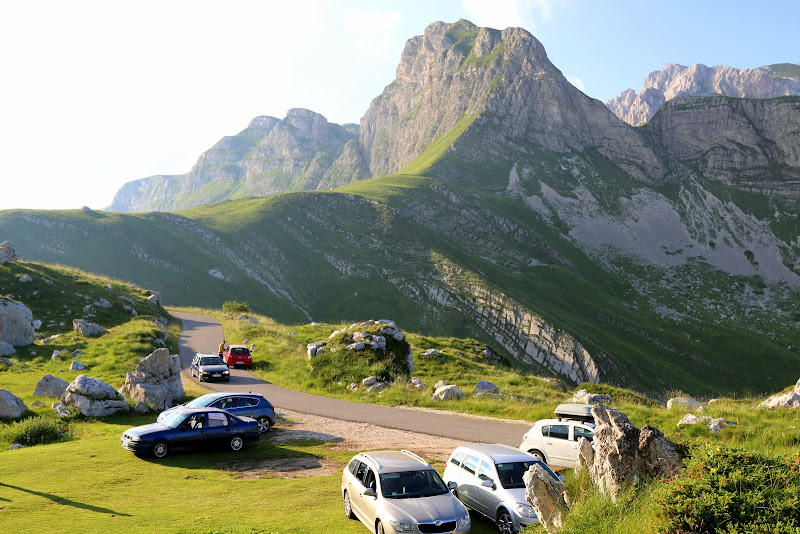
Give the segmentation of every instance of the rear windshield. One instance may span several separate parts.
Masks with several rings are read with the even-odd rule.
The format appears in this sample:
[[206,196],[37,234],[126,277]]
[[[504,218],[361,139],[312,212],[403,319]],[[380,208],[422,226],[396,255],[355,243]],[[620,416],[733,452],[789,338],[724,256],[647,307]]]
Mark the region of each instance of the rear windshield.
[[430,469],[429,470],[389,473],[384,473],[379,475],[381,490],[384,497],[400,499],[405,498],[414,498],[427,497],[445,494],[449,491],[447,486],[435,470]]
[[250,354],[249,349],[245,348],[232,348],[230,351],[231,354],[238,355],[248,355]]
[[557,475],[545,464],[535,460],[527,461],[496,464],[497,471],[500,482],[503,488],[509,489],[526,488],[525,484],[523,480],[523,475],[532,466],[536,464],[540,465],[551,475],[554,480],[558,480]]

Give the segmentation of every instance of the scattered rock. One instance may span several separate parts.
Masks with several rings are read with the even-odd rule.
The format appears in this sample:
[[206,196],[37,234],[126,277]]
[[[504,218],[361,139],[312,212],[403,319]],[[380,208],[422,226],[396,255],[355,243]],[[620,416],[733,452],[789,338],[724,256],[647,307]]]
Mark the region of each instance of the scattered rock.
[[13,443],[15,444],[10,445],[9,450],[13,450],[18,449],[25,448],[25,446],[21,444],[17,443]]
[[19,277],[18,281],[22,283],[25,283],[33,281],[31,276],[27,274],[23,274],[23,275]]
[[87,417],[101,417],[122,411],[128,411],[129,407],[120,393],[115,390],[111,385],[98,379],[81,374],[76,377],[67,387],[61,398],[61,403],[75,408]]
[[563,526],[565,517],[570,507],[570,500],[564,483],[555,479],[540,464],[536,463],[530,467],[522,477],[526,487],[525,498],[534,509],[539,520],[548,532],[555,532]]
[[10,241],[5,241],[0,244],[0,265],[8,263],[17,261],[19,258],[15,251],[13,246]]
[[358,343],[353,343],[347,346],[347,350],[352,350],[357,352],[359,351],[363,351],[365,348],[365,344],[362,342],[356,342]]
[[27,411],[27,407],[21,399],[5,389],[0,389],[0,418],[11,419],[18,419]]
[[85,337],[96,337],[107,333],[107,330],[97,324],[89,322],[83,319],[73,319],[73,330]]
[[487,347],[483,349],[482,354],[483,357],[491,362],[496,364],[501,363],[502,359],[500,356],[493,352]]
[[423,390],[427,387],[418,377],[412,377],[410,382],[412,386],[413,387],[418,390],[422,391]]
[[359,387],[359,384],[356,382],[352,382],[347,388],[352,391],[357,391]]
[[378,382],[366,388],[365,392],[372,392],[379,391],[385,388],[386,384],[383,382]]
[[310,360],[313,357],[324,353],[324,346],[328,343],[324,341],[318,341],[307,345],[307,354]]
[[37,408],[42,407],[45,405],[44,402],[40,401],[37,400],[30,403],[29,406],[32,408]]
[[455,385],[446,385],[436,389],[436,390],[432,397],[433,400],[455,400],[463,398],[466,394]]
[[698,401],[688,397],[676,397],[668,400],[667,403],[667,409],[670,410],[677,409],[689,411],[694,411],[702,407],[702,403]]
[[82,350],[78,349],[75,349],[71,354],[72,357],[76,357],[81,355],[83,354]]
[[578,452],[576,472],[586,469],[588,471],[594,463],[594,450],[590,441],[581,435],[578,440]]
[[[47,344],[51,343],[55,341],[62,336],[60,335],[62,334],[55,334],[43,340],[42,341],[43,344]],[[51,325],[54,326],[56,325]]]
[[700,423],[707,423],[713,419],[708,416],[703,416],[699,417],[693,414],[686,414],[677,424],[677,426],[694,425]]
[[34,331],[32,313],[28,307],[21,303],[5,298],[0,298],[0,341],[5,342],[14,347],[26,346],[32,344],[34,339]]
[[575,392],[573,399],[568,402],[574,403],[593,404],[591,405],[600,404],[610,404],[614,402],[613,398],[607,395],[588,393],[585,389],[581,389]]
[[72,371],[81,371],[85,369],[85,365],[80,362],[76,360],[73,360],[70,365],[69,370]]
[[731,426],[737,424],[732,422],[731,422],[724,418],[717,418],[711,420],[708,424],[708,430],[718,436],[723,426]]
[[134,406],[133,411],[140,414],[142,414],[149,412],[149,408],[144,402],[140,401]]
[[435,356],[439,354],[439,351],[435,349],[430,349],[423,351],[420,355],[420,356],[425,357],[430,357]]
[[61,351],[59,350],[54,350],[51,355],[51,360],[60,360],[60,355]]
[[[8,356],[16,354],[16,351],[12,345],[4,341],[0,341],[0,356]],[[14,363],[8,360],[5,362]]]
[[759,408],[800,408],[800,380],[799,378],[794,388],[790,391],[786,393],[777,394],[770,397],[759,404],[758,405]]
[[488,381],[481,380],[477,383],[475,388],[473,392],[473,396],[477,396],[483,393],[499,393],[500,389],[492,383]]
[[448,385],[446,381],[442,380],[438,380],[434,386],[434,388],[435,390]]
[[260,325],[260,322],[257,317],[250,315],[247,320],[248,324],[251,325]]
[[69,385],[69,382],[65,380],[47,373],[38,381],[34,389],[33,396],[43,396],[55,398],[60,398]]
[[170,407],[185,394],[181,379],[181,369],[180,360],[177,355],[170,355],[167,348],[158,348],[148,356],[141,358],[134,373],[127,373],[124,384],[120,391],[122,394],[145,403],[154,409],[160,411]]
[[152,304],[160,307],[162,303],[162,298],[160,293],[152,290],[147,290],[145,294],[146,294],[148,302]]
[[369,377],[362,380],[362,385],[365,387],[369,387],[374,385],[378,383],[378,381],[373,375]]
[[52,404],[52,408],[58,416],[64,417],[68,417],[71,415],[69,409],[60,402],[55,402]]
[[94,306],[105,308],[111,308],[112,306],[111,302],[104,298],[100,298],[100,299],[94,302]]

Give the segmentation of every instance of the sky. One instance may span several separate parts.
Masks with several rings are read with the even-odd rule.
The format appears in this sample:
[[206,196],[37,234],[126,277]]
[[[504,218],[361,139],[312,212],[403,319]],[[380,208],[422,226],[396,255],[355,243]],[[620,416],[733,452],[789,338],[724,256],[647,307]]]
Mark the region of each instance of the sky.
[[776,63],[800,63],[800,1],[674,0],[660,2],[608,0],[227,0],[112,0],[9,0],[0,2],[0,209],[104,209],[124,183],[156,174],[186,174],[200,155],[225,135],[236,135],[257,115],[284,117],[290,108],[309,108],[335,123],[358,123],[373,99],[392,81],[406,41],[435,21],[454,22],[462,18],[492,28],[523,27],[541,41],[554,65],[581,91],[604,102],[629,88],[639,91],[647,74],[669,63],[719,65],[747,68]]

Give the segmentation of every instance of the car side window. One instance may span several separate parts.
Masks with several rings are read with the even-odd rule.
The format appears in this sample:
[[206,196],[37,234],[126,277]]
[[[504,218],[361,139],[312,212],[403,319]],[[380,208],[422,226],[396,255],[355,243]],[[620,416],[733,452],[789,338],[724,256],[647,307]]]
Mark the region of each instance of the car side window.
[[460,465],[466,454],[465,452],[458,452],[453,455],[453,456],[450,461],[451,463],[455,465],[460,466]]
[[192,429],[202,429],[204,426],[204,418],[205,420],[204,414],[192,414],[188,419],[185,424]]
[[242,398],[242,406],[256,406],[259,402],[259,400],[255,398]]
[[470,473],[475,474],[478,468],[479,464],[479,458],[469,455],[465,459],[462,467]]
[[541,428],[541,432],[542,436],[547,437],[549,436],[550,428],[551,428],[550,425],[546,425],[548,426],[544,426]]
[[559,439],[569,440],[569,427],[566,425],[552,425],[550,428],[549,437]]
[[353,459],[350,463],[348,467],[349,470],[354,476],[358,477],[357,472],[358,468],[361,463],[358,459]]
[[214,412],[208,413],[208,418],[209,428],[220,427],[228,426],[228,419],[224,413]]
[[364,479],[367,469],[368,471],[368,466],[362,462],[359,462],[359,464],[357,467],[357,471],[354,473],[357,479],[363,484]]
[[374,490],[378,489],[377,488],[376,483],[376,478],[373,470],[367,467],[366,471],[364,475],[363,484],[365,488],[370,488]]
[[585,438],[591,442],[593,439],[593,432],[589,429],[583,427],[575,426],[574,429],[574,440],[577,441],[581,437]]
[[481,464],[477,474],[481,480],[487,480],[494,481],[495,479],[494,469],[490,463],[484,460]]

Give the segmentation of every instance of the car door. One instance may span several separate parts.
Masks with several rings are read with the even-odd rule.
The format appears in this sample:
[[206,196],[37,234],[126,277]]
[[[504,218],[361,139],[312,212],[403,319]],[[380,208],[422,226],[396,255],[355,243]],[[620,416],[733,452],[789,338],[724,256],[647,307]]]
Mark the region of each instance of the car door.
[[205,429],[206,425],[206,413],[191,413],[177,429],[172,440],[174,445],[180,447],[194,447],[202,444],[206,437]]
[[365,500],[370,498],[363,495],[365,489],[364,482],[369,467],[365,463],[358,461],[351,470],[352,476],[348,477],[347,489],[350,499],[352,509],[356,516],[363,522],[371,524],[364,514],[370,507],[365,504]]
[[[485,515],[491,518],[495,518],[495,510],[500,503],[500,499],[496,490],[498,478],[496,472],[493,462],[486,459],[483,459],[477,472],[477,484],[473,493],[476,509]],[[483,485],[484,481],[490,481],[494,487],[487,487]]]
[[593,431],[591,428],[576,424],[572,427],[572,434],[571,439],[572,443],[571,454],[569,459],[571,464],[569,467],[573,467],[577,466],[578,448],[578,441],[581,436],[587,439],[591,442],[593,441]]
[[473,454],[467,454],[463,461],[462,465],[463,473],[461,473],[462,478],[462,482],[459,486],[458,492],[460,500],[468,506],[479,511],[479,506],[475,500],[475,495],[478,490],[479,480],[476,475],[480,465],[480,458]]
[[572,448],[575,443],[570,440],[570,425],[563,423],[559,423],[550,425],[548,434],[544,437],[547,453],[550,459],[550,463],[560,466],[569,466],[572,453]]
[[232,433],[228,417],[226,414],[219,412],[208,412],[206,420],[207,426],[205,430],[205,440],[209,443],[218,444],[228,443]]
[[239,416],[243,416],[253,418],[255,417],[255,408],[258,403],[257,399],[246,397],[237,397],[235,400],[235,410],[231,413],[234,413]]

